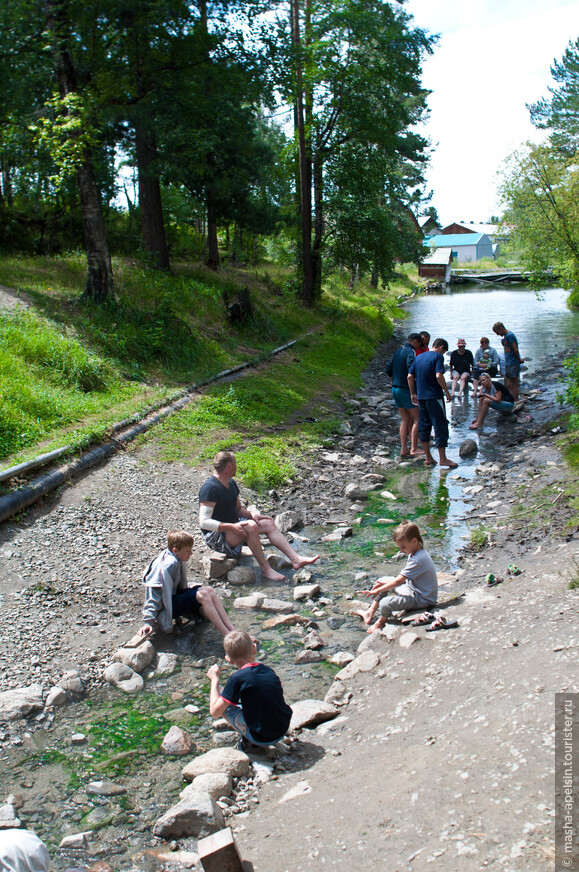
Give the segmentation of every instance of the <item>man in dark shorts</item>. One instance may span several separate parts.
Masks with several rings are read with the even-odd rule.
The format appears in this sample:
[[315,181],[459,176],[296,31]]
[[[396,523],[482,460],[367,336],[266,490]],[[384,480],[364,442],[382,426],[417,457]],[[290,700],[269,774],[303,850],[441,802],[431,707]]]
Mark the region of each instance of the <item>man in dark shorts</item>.
[[438,449],[440,465],[449,468],[456,468],[458,464],[446,457],[446,449],[449,431],[443,398],[446,394],[446,402],[452,402],[444,373],[444,354],[448,349],[448,344],[445,339],[437,338],[433,344],[433,350],[417,356],[410,368],[408,382],[413,402],[419,406],[419,438],[425,453],[426,465],[432,466],[437,465],[430,451],[431,428],[434,427],[435,444]]
[[471,351],[466,348],[466,340],[462,338],[457,340],[457,349],[452,352],[450,359],[450,367],[452,382],[452,386],[451,397],[454,397],[455,391],[460,380],[459,394],[459,398],[464,396],[467,383],[470,377],[474,363],[474,359]]
[[505,384],[513,397],[513,402],[516,403],[519,398],[519,389],[520,371],[521,365],[525,360],[520,355],[517,338],[513,332],[507,330],[502,322],[496,322],[493,326],[493,332],[500,337],[504,349],[505,361],[505,370],[504,374]]
[[273,581],[285,581],[285,576],[273,570],[267,561],[260,540],[260,534],[266,535],[270,542],[290,560],[293,568],[297,570],[318,560],[319,556],[307,557],[301,556],[294,550],[275,524],[273,518],[261,515],[257,510],[250,511],[242,506],[239,494],[239,488],[233,477],[237,469],[235,455],[229,451],[221,451],[215,456],[213,464],[215,472],[201,487],[199,495],[199,515],[200,525],[206,544],[213,550],[235,557],[240,556],[242,546],[246,543],[260,566],[263,577]]
[[[418,348],[422,348],[422,341],[420,335],[416,333],[412,333],[407,336],[407,341],[404,346],[396,351],[386,367],[386,371],[392,382],[392,395],[401,418],[400,431],[401,457],[422,455],[422,450],[418,448],[418,407],[413,404],[408,386],[408,371],[415,358]],[[408,448],[408,439],[410,435],[410,452]]]

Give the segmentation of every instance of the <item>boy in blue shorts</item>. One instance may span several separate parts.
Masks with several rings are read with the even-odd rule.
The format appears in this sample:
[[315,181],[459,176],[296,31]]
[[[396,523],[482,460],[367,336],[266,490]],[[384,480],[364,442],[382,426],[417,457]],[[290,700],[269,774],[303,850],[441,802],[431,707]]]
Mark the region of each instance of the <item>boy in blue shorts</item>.
[[216,664],[209,668],[207,675],[211,682],[209,706],[210,714],[215,718],[224,717],[241,736],[240,749],[245,751],[250,745],[265,746],[276,744],[287,734],[293,711],[285,702],[279,678],[272,669],[256,660],[256,644],[247,632],[233,630],[224,637],[225,660],[239,668],[231,677],[222,689],[219,683],[220,669]]
[[[422,450],[418,448],[418,406],[413,404],[408,385],[408,372],[415,359],[417,351],[423,345],[419,333],[412,333],[407,336],[407,341],[404,346],[396,351],[386,367],[386,371],[392,382],[392,395],[401,419],[399,432],[400,436],[401,452],[400,456],[415,456],[423,454]],[[410,451],[408,447],[408,437],[410,437]]]

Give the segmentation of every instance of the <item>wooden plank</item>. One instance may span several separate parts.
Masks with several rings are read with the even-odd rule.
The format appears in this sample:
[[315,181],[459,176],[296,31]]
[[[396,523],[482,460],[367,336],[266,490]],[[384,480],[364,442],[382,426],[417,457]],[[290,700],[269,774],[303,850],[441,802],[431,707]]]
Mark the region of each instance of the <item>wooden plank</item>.
[[202,867],[205,872],[245,872],[244,866],[235,843],[231,829],[228,827],[198,841],[197,850]]
[[124,643],[122,647],[132,649],[139,647],[146,639],[151,637],[149,637],[137,634],[131,638],[128,642]]

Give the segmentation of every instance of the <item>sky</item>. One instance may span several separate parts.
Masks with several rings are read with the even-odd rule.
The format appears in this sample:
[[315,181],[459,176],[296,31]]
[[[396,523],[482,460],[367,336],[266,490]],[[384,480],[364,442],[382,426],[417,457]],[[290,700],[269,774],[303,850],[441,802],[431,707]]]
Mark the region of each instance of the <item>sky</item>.
[[428,101],[430,116],[424,131],[434,147],[426,186],[433,191],[432,205],[436,208],[443,226],[456,221],[487,222],[492,215],[501,214],[498,195],[499,173],[508,155],[530,138],[536,142],[544,135],[531,125],[526,105],[548,95],[548,86],[554,84],[549,70],[555,60],[560,60],[568,43],[579,37],[579,0],[407,0],[404,9],[414,17],[414,25],[441,36],[433,54],[423,64],[423,86],[432,91]]

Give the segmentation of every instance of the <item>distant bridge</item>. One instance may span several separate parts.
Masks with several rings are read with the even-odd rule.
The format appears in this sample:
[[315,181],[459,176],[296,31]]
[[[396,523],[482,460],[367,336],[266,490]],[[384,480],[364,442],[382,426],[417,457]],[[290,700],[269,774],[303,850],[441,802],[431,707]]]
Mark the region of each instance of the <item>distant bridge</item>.
[[526,282],[530,281],[532,274],[529,272],[524,272],[517,270],[492,271],[486,272],[478,272],[465,269],[451,269],[451,283],[474,282],[478,282],[492,284],[502,284],[514,282]]

